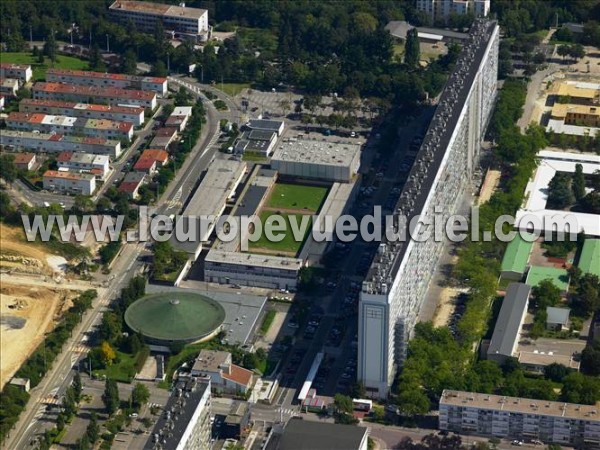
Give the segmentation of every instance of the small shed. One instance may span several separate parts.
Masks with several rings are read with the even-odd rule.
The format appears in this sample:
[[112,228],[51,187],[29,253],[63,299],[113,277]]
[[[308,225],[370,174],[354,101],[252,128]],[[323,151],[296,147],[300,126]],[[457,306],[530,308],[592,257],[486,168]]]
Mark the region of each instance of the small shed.
[[551,307],[547,307],[546,310],[547,315],[546,324],[546,328],[551,331],[561,331],[569,329],[569,320],[570,310],[569,308]]

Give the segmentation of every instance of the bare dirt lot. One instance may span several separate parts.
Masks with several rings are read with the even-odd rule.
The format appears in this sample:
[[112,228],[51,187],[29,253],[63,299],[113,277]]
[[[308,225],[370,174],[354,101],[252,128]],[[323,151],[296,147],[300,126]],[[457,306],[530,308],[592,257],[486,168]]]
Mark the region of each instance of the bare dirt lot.
[[[0,373],[0,389],[10,379],[24,361],[40,343],[45,332],[51,330],[62,311],[69,306],[71,295],[69,290],[38,285],[40,281],[47,276],[53,274],[53,270],[48,263],[48,254],[40,247],[27,243],[23,238],[23,232],[18,228],[0,224],[0,351],[1,356]],[[20,273],[19,282],[9,282]],[[31,284],[27,281],[31,277]]]
[[55,323],[55,319],[69,306],[70,292],[65,290],[30,286],[14,285],[3,282],[0,288],[0,349],[1,353],[0,388],[10,379],[26,359],[40,343],[44,334],[52,329]]

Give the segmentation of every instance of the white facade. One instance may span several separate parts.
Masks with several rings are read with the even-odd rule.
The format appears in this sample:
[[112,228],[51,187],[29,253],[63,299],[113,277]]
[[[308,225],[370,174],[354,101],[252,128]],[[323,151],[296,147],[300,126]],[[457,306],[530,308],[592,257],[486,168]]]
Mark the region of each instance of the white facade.
[[19,88],[19,80],[14,78],[6,78],[4,79],[0,79],[0,93],[7,96],[16,96],[17,92]]
[[57,69],[48,69],[46,76],[46,81],[51,82],[57,82],[85,86],[114,87],[124,89],[135,89],[145,91],[152,91],[162,96],[168,93],[168,87],[167,78],[159,77],[140,76],[120,74],[73,70]]
[[14,150],[23,149],[27,149],[38,152],[49,153],[56,153],[64,151],[84,152],[105,155],[115,158],[121,154],[121,145],[120,141],[97,138],[74,136],[67,136],[59,134],[47,134],[21,131],[11,130],[3,130],[0,134],[0,145]]
[[[479,156],[480,146],[496,98],[499,31],[497,23],[480,20],[473,25],[470,40],[465,43],[462,53],[441,97],[439,105],[396,207],[396,213],[411,218],[419,214],[422,221],[431,220],[434,214],[443,222],[456,211],[461,198],[469,186]],[[359,306],[358,379],[364,383],[370,396],[385,397],[394,380],[397,369],[405,359],[407,343],[416,322],[425,294],[444,244],[431,238],[420,242],[409,239],[404,242],[382,242],[366,279],[363,283]]]
[[451,14],[463,15],[468,13],[472,13],[477,17],[485,17],[489,14],[490,8],[490,0],[417,0],[416,5],[417,9],[425,13],[433,20],[447,20]]
[[95,191],[96,185],[95,183],[96,179],[94,175],[79,173],[64,171],[55,171],[49,170],[44,173],[43,180],[44,189],[56,191],[86,195],[90,195]]
[[600,416],[595,406],[521,398],[456,391],[444,390],[440,400],[439,413],[439,428],[443,430],[501,438],[535,440],[540,440],[547,444],[552,443],[585,448],[600,448]]
[[32,131],[36,130],[45,133],[59,133],[80,135],[110,139],[130,141],[133,137],[133,124],[128,122],[117,122],[106,119],[89,119],[66,116],[61,116],[45,114],[33,114],[17,112],[12,112],[6,120],[6,124],[10,128],[21,130]]
[[347,142],[327,142],[301,139],[291,140],[285,140],[277,146],[272,155],[271,164],[272,169],[277,170],[280,174],[299,178],[316,179],[337,182],[350,182],[358,172],[360,164],[361,148],[359,144]]
[[77,171],[96,172],[98,173],[97,177],[102,180],[108,175],[110,168],[108,155],[97,155],[85,153],[73,153],[69,160],[58,160],[58,168],[71,171]]
[[143,107],[126,107],[70,102],[51,100],[23,99],[19,104],[19,111],[27,113],[40,113],[76,117],[98,119],[107,119],[122,122],[131,122],[137,127],[143,125],[145,118],[145,111]]
[[15,78],[19,80],[23,83],[26,83],[30,81],[32,77],[32,70],[30,65],[23,65],[7,63],[0,63],[0,78]]
[[288,257],[280,257],[273,255],[265,255],[217,250],[212,248],[206,256],[204,267],[204,276],[206,281],[223,284],[236,284],[273,289],[296,289],[298,273],[303,264],[301,259]]
[[153,31],[158,21],[162,22],[166,33],[171,31],[177,34],[193,36],[196,40],[201,35],[205,35],[209,32],[208,17],[208,11],[202,9],[185,7],[183,2],[178,6],[139,1],[117,0],[109,7],[111,15],[117,20],[123,23],[133,22],[136,27],[141,30],[148,30]]

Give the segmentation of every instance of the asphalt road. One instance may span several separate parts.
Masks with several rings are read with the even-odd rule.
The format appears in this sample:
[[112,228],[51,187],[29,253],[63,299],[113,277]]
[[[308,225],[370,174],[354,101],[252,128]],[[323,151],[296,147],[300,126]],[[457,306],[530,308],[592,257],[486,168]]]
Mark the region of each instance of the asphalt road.
[[[50,424],[41,421],[45,407],[44,401],[50,395],[61,396],[70,384],[74,372],[72,368],[87,354],[74,352],[74,347],[81,344],[84,334],[100,323],[102,315],[109,303],[129,281],[132,277],[141,271],[143,264],[139,259],[140,254],[147,251],[149,244],[139,243],[127,243],[114,263],[112,271],[115,276],[109,280],[106,288],[99,291],[99,296],[94,302],[92,309],[85,314],[82,323],[77,326],[70,340],[66,343],[62,351],[40,384],[30,392],[31,397],[19,420],[4,442],[3,448],[12,449],[26,448],[31,440]],[[212,144],[218,135],[218,119],[215,111],[208,106],[207,131],[203,133],[183,167],[159,201],[157,207],[158,211],[168,211],[172,200],[171,196],[181,188],[182,190],[194,185],[200,175],[211,161],[215,151]],[[198,158],[197,153],[202,151]]]

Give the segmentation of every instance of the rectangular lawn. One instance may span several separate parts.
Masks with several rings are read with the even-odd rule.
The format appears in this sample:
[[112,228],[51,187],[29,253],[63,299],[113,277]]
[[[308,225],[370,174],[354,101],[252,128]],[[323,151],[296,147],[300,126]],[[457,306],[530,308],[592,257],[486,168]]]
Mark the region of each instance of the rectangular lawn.
[[[299,227],[300,228],[303,214],[281,214],[286,223],[286,230],[281,232],[274,232],[275,235],[282,233],[286,235],[280,242],[273,242],[268,239],[264,232],[263,233],[258,241],[254,242],[249,241],[249,248],[252,253],[260,253],[260,249],[268,250],[264,253],[279,252],[296,255],[300,250],[308,234],[312,228],[312,220],[309,220],[307,228],[302,240],[298,242],[294,239],[294,235],[290,226],[290,217],[294,216]],[[263,226],[263,230],[265,225],[271,216],[278,214],[271,211],[263,211],[259,216]]]
[[[33,57],[30,52],[2,52],[0,55],[0,59],[2,63],[25,64],[31,65],[33,73],[33,80],[36,81],[44,80],[47,69],[51,67],[52,62],[46,57],[44,64],[39,64],[36,57]],[[54,68],[58,69],[81,70],[89,70],[89,62],[78,58],[64,55],[57,55],[57,60],[54,64]]]
[[269,198],[266,204],[267,208],[276,208],[296,210],[310,212],[317,212],[326,197],[328,190],[326,187],[314,186],[309,186],[294,184],[276,183],[273,188]]

